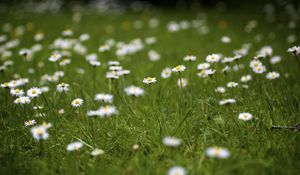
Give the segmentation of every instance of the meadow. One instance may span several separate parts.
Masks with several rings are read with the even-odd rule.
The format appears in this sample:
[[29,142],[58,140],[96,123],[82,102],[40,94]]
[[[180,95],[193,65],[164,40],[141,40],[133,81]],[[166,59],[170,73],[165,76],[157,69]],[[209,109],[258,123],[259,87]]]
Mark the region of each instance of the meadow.
[[[194,175],[203,174],[299,174],[300,144],[299,128],[300,100],[300,71],[296,57],[300,52],[299,46],[287,51],[299,43],[299,22],[293,20],[293,15],[299,16],[299,12],[292,15],[282,10],[269,14],[256,10],[244,8],[225,11],[210,9],[195,11],[160,11],[126,12],[122,14],[102,14],[86,11],[81,12],[63,11],[55,13],[36,13],[19,10],[0,13],[1,90],[0,109],[0,174],[122,174],[127,175],[144,174]],[[282,126],[274,130],[272,126]],[[288,129],[284,126],[295,128]]]

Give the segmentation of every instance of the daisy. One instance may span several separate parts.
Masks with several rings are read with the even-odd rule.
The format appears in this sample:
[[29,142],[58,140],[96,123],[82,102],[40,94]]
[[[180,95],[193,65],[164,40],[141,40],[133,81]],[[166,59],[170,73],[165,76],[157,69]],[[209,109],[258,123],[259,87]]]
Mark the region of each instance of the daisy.
[[24,95],[24,91],[21,89],[11,89],[10,92],[11,95],[15,96],[20,97]]
[[34,139],[39,140],[46,140],[49,136],[49,135],[47,131],[48,128],[43,125],[38,125],[40,126],[36,126],[32,128],[31,127],[31,132],[34,138]]
[[82,99],[78,98],[77,98],[73,100],[71,104],[72,106],[76,108],[81,106],[84,102]]
[[181,78],[183,79],[178,79],[177,84],[179,87],[186,87],[188,83],[188,82],[186,78]]
[[296,55],[300,54],[300,46],[294,46],[290,48],[286,51],[293,54]]
[[24,124],[27,128],[27,126],[32,126],[36,124],[37,122],[34,120],[27,120],[29,121],[25,121]]
[[157,81],[155,77],[148,77],[143,79],[143,83],[148,84],[152,84],[156,82]]
[[238,86],[238,83],[234,82],[228,82],[227,85],[228,88],[233,88]]
[[205,74],[209,76],[211,76],[217,71],[213,69],[207,69],[203,71],[205,72]]
[[116,66],[120,65],[120,62],[118,61],[109,61],[108,64],[110,66]]
[[59,60],[62,56],[60,53],[53,53],[49,58],[48,60],[52,62],[55,62]]
[[28,49],[22,49],[19,51],[19,55],[26,57],[27,56],[31,54],[31,51]]
[[212,55],[208,55],[206,58],[206,62],[212,63],[217,62],[219,62],[221,58],[221,55],[219,54],[210,54]]
[[270,60],[271,65],[272,64],[276,64],[278,63],[283,59],[279,56],[273,56]]
[[224,43],[230,43],[231,42],[231,38],[227,36],[223,36],[221,39],[221,42]]
[[135,150],[139,149],[139,145],[138,144],[134,144],[132,147],[133,150]]
[[96,149],[93,150],[90,154],[91,156],[96,157],[96,156],[104,154],[105,152],[101,149],[96,148]]
[[34,87],[33,87],[28,90],[27,91],[27,96],[29,96],[31,98],[35,98],[39,96],[41,93],[42,95],[42,93],[41,89]]
[[271,56],[273,52],[273,50],[271,46],[264,46],[264,48],[263,46],[259,52],[259,54],[267,56]]
[[188,55],[184,57],[184,61],[188,61],[191,62],[196,60],[197,59],[196,56],[192,55]]
[[262,62],[258,60],[252,60],[250,63],[250,67],[252,68],[261,67],[262,66]]
[[197,69],[200,70],[204,70],[209,68],[210,66],[210,64],[208,63],[200,63],[202,64],[198,64]]
[[172,71],[172,69],[170,68],[167,68],[163,69],[163,71],[161,73],[162,78],[166,79],[167,78],[171,77]]
[[108,117],[113,115],[117,113],[116,107],[115,106],[107,105],[108,106],[100,107],[98,111],[99,112],[99,116],[102,117],[108,116]]
[[170,147],[176,147],[180,146],[181,142],[181,139],[179,139],[174,137],[166,136],[168,137],[164,137],[163,140],[163,144]]
[[5,82],[1,84],[1,88],[8,88],[9,87],[9,83],[7,82]]
[[247,82],[251,80],[252,80],[252,76],[248,74],[249,75],[242,76],[240,81],[243,82]]
[[69,84],[63,83],[59,83],[61,84],[58,84],[56,88],[58,92],[65,92],[69,91]]
[[277,72],[273,72],[275,71],[267,73],[266,78],[270,80],[276,79],[280,77],[280,74]]
[[107,103],[112,103],[113,101],[113,95],[109,94],[98,93],[100,94],[96,94],[94,99],[97,101],[101,101]]
[[137,97],[142,95],[144,94],[144,90],[142,88],[135,86],[130,86],[128,87],[127,87],[124,89],[125,93],[129,96],[133,96]]
[[179,166],[173,166],[175,167],[171,167],[168,171],[168,175],[186,175],[186,171],[183,167]]
[[78,150],[83,147],[83,143],[79,142],[80,141],[76,141],[74,142],[73,142],[69,144],[68,144],[66,149],[68,150],[66,151],[73,151]]
[[228,158],[230,156],[230,152],[225,148],[219,147],[208,147],[210,148],[206,149],[206,155],[209,157],[211,157],[223,159]]
[[89,64],[95,67],[97,67],[101,65],[102,64],[98,61],[94,60],[93,61],[89,61]]
[[157,41],[156,37],[148,37],[145,39],[145,43],[149,45],[156,43]]
[[223,87],[217,87],[215,90],[215,92],[221,93],[225,93],[226,91],[227,90]]
[[247,121],[252,119],[253,117],[253,115],[249,113],[240,113],[238,117],[240,120]]
[[253,71],[258,74],[261,74],[265,72],[266,71],[266,67],[264,66],[259,66],[254,68],[253,67]]
[[148,53],[148,58],[149,56],[150,61],[158,61],[161,57],[159,53],[154,50],[150,50]]
[[29,97],[25,96],[20,96],[22,97],[19,97],[16,99],[14,101],[15,104],[29,104],[31,101]]
[[187,68],[183,65],[179,65],[175,67],[171,70],[174,72],[182,72]]
[[234,99],[226,99],[222,100],[218,103],[221,105],[226,105],[236,103],[236,100]]
[[63,114],[65,113],[65,110],[63,109],[61,109],[57,112],[62,115]]

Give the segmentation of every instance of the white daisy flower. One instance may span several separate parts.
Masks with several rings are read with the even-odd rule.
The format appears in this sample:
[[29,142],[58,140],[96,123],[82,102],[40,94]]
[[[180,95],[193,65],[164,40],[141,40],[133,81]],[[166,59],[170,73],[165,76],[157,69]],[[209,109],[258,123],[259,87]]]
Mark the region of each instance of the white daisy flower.
[[181,139],[179,139],[174,137],[166,136],[168,137],[164,137],[163,140],[163,144],[170,147],[176,147],[180,146],[181,142]]
[[35,98],[42,94],[42,92],[40,88],[33,87],[28,90],[27,91],[27,96],[29,96],[31,98]]
[[139,149],[139,145],[138,144],[134,144],[132,147],[133,150],[135,150]]
[[117,110],[115,106],[108,105],[106,106],[100,107],[99,110],[99,116],[102,117],[107,117],[111,116],[115,114],[117,114]]
[[223,87],[217,87],[215,90],[215,92],[221,93],[225,93],[226,91],[227,90]]
[[252,80],[252,77],[249,73],[248,75],[242,76],[240,81],[243,82],[248,82],[248,81]]
[[58,84],[56,88],[58,92],[65,92],[69,91],[69,84],[63,83],[59,83],[61,84]]
[[20,97],[24,95],[24,91],[21,89],[11,89],[10,92],[11,95],[15,96]]
[[267,73],[266,78],[270,80],[276,79],[280,77],[280,74],[277,72],[273,72],[275,71]]
[[288,52],[293,54],[296,55],[300,54],[300,46],[294,46],[292,47],[287,50]]
[[271,46],[264,46],[264,48],[263,46],[259,52],[259,54],[267,56],[271,56],[273,52],[273,50]]
[[219,147],[209,147],[206,151],[206,155],[209,157],[211,157],[223,159],[228,158],[230,156],[230,152],[225,148]]
[[162,78],[166,79],[167,78],[171,77],[172,71],[172,69],[170,68],[167,68],[163,69],[163,71],[161,73]]
[[25,96],[20,96],[22,97],[19,97],[16,99],[14,101],[15,104],[29,104],[31,101],[29,97]]
[[226,105],[236,103],[236,100],[234,99],[226,99],[222,100],[218,103],[221,105]]
[[34,139],[39,140],[46,140],[49,136],[48,131],[47,133],[47,129],[50,128],[44,125],[38,125],[40,126],[36,126],[32,128],[31,127],[31,132],[34,138]]
[[148,53],[148,58],[149,56],[150,61],[158,61],[161,57],[159,53],[154,50],[150,50]]
[[204,70],[209,68],[210,66],[210,64],[208,63],[200,63],[202,64],[198,64],[197,69],[200,70]]
[[174,72],[182,72],[187,68],[183,65],[179,65],[175,67],[171,70]]
[[186,78],[180,78],[182,79],[178,79],[177,84],[179,87],[186,87],[188,83],[188,82]]
[[221,39],[222,44],[223,43],[227,43],[226,44],[231,42],[231,38],[227,36],[223,36]]
[[212,55],[208,55],[206,58],[206,62],[210,63],[219,62],[221,58],[221,55],[219,54],[210,54]]
[[233,88],[238,86],[238,83],[234,82],[228,82],[227,85],[228,88]]
[[102,64],[98,61],[94,60],[93,61],[89,61],[89,64],[95,67],[97,67],[101,65]]
[[247,113],[243,112],[245,113],[240,113],[238,116],[239,119],[245,121],[251,120],[253,117],[253,115],[249,113]]
[[32,126],[36,124],[37,122],[34,120],[27,120],[29,121],[25,121],[24,124],[27,128],[27,126]]
[[9,83],[7,82],[5,82],[1,84],[1,88],[9,88]]
[[179,166],[173,166],[175,167],[171,167],[168,171],[168,175],[186,175],[186,171],[183,167]]
[[276,64],[278,63],[283,59],[279,56],[273,56],[270,60],[271,65],[272,64]]
[[124,89],[125,93],[129,96],[133,96],[137,97],[143,95],[144,91],[142,88],[135,86],[128,86],[130,87],[127,87]]
[[188,55],[184,57],[184,61],[190,61],[188,62],[196,61],[197,57],[193,55]]
[[52,62],[55,62],[59,60],[62,56],[60,53],[53,53],[49,58],[48,60]]
[[250,67],[253,68],[259,67],[263,66],[261,61],[257,60],[252,60],[250,63]]
[[157,81],[155,77],[148,77],[143,79],[143,83],[148,84],[152,84],[156,82]]
[[264,66],[259,66],[254,68],[253,67],[253,71],[258,74],[261,74],[265,72],[266,71],[266,67]]
[[68,144],[66,149],[68,150],[66,151],[73,151],[81,149],[83,147],[83,143],[79,142],[80,141],[76,141],[74,142],[73,142],[69,144]]
[[90,154],[90,155],[94,157],[104,154],[105,152],[101,149],[100,149],[97,148],[93,150]]
[[112,103],[113,101],[113,95],[109,94],[99,93],[100,94],[96,94],[94,99],[97,101],[101,101],[107,103]]
[[78,98],[77,98],[73,100],[71,104],[72,106],[76,108],[81,106],[84,102],[82,99]]

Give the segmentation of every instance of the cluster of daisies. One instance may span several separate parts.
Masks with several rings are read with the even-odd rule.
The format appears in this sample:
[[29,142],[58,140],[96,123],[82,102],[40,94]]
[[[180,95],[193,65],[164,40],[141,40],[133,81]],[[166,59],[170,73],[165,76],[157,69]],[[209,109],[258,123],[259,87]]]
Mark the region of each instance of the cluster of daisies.
[[[26,30],[24,26],[19,26],[14,29],[10,24],[4,24],[4,30],[8,34],[0,35],[0,51],[2,62],[0,66],[0,71],[5,72],[15,64],[10,58],[17,56],[14,52],[17,48],[19,57],[23,59],[24,63],[29,63],[37,59],[37,54],[45,49],[50,50],[51,54],[48,55],[47,60],[56,67],[55,72],[50,72],[39,77],[38,87],[33,86],[28,88],[29,79],[15,74],[12,80],[1,83],[1,88],[5,89],[6,93],[11,96],[15,105],[24,106],[34,103],[30,107],[36,117],[45,117],[45,113],[42,112],[45,107],[36,104],[38,98],[42,96],[46,106],[47,98],[44,93],[53,91],[52,84],[55,83],[54,90],[62,95],[70,93],[73,85],[68,82],[64,82],[65,74],[65,67],[71,64],[73,56],[79,56],[83,58],[93,71],[94,77],[97,73],[97,70],[104,65],[108,68],[105,75],[108,80],[109,92],[96,93],[97,89],[94,89],[93,99],[98,106],[97,109],[88,110],[83,115],[89,117],[108,118],[119,114],[118,108],[114,104],[114,96],[119,89],[118,84],[122,83],[122,93],[133,98],[143,96],[146,90],[133,84],[128,86],[123,82],[131,73],[131,71],[122,67],[121,62],[131,56],[145,50],[150,61],[158,61],[162,58],[161,54],[150,46],[158,42],[156,36],[151,36],[144,38],[135,38],[127,42],[123,41],[118,41],[112,38],[108,39],[103,43],[101,43],[96,52],[89,52],[87,44],[91,37],[88,33],[82,33],[77,37],[71,29],[64,30],[59,37],[54,39],[49,46],[45,47],[42,43],[45,37],[45,33],[39,32],[34,34],[33,39],[35,42],[32,46],[18,49],[22,43],[20,39]],[[195,65],[193,65],[197,60],[197,56],[193,55],[186,55],[182,60],[192,67],[178,65],[174,67],[166,67],[162,70],[160,75],[162,79],[168,79],[174,74],[178,75],[177,86],[182,89],[188,85],[188,78],[182,78],[184,71],[195,68],[197,72],[194,76],[199,77],[199,81],[211,79],[218,74],[226,75],[233,71],[250,68],[252,72],[242,76],[237,80],[233,80],[228,82],[222,86],[215,87],[214,92],[221,94],[227,93],[228,89],[241,88],[249,88],[248,82],[252,80],[257,76],[263,75],[268,80],[274,80],[280,78],[280,73],[275,70],[277,64],[282,61],[282,56],[274,55],[272,46],[263,46],[257,51],[255,55],[249,55],[252,44],[246,43],[239,48],[234,50],[228,57],[220,53],[213,53],[208,55]],[[166,25],[167,32],[174,33],[192,28],[197,30],[201,34],[206,34],[210,31],[206,23],[206,15],[201,13],[197,19],[190,21],[171,21]],[[42,141],[49,138],[49,130],[53,124],[44,122],[39,123],[34,119],[24,121],[24,125],[29,128],[34,139],[38,141]],[[206,156],[219,159],[225,159],[230,157],[230,152],[227,148],[218,146],[212,146],[205,149]],[[172,136],[165,136],[161,143],[170,149],[174,149],[181,146],[183,142],[182,139]],[[86,104],[83,98],[78,97],[71,100],[68,103],[71,108],[78,112]],[[70,152],[82,149],[85,144],[82,140],[77,140],[66,145],[66,150]],[[168,175],[183,175],[187,173],[184,167],[178,166],[169,168]],[[298,57],[300,53],[300,46],[294,46],[286,50],[293,55],[300,69],[300,61]],[[240,112],[236,117],[243,122],[249,121],[254,118],[252,114],[248,112]],[[107,55],[107,53],[114,55],[118,60],[111,60],[106,63],[101,62],[97,54]],[[149,76],[140,81],[147,85],[151,86],[161,80],[156,77]],[[233,98],[226,98],[219,101],[219,106],[226,106],[236,104],[237,100]],[[248,22],[245,28],[245,32],[250,32],[256,28],[259,24],[254,20]],[[149,27],[154,28],[159,27],[159,20],[155,18],[149,19]],[[91,156],[97,156],[105,153],[103,149],[95,148],[90,153]],[[221,36],[221,42],[227,44],[232,42],[231,36]],[[137,21],[133,24],[136,29],[140,29],[143,25],[143,21]],[[37,68],[45,68],[45,61],[37,60]],[[28,74],[35,74],[36,69],[28,68]],[[79,74],[85,74],[86,69],[76,69]],[[139,145],[135,143],[132,147],[133,151],[139,149]],[[260,34],[255,37],[257,42],[262,41]],[[241,62],[250,57],[251,59],[246,65]],[[9,37],[9,32],[14,32],[15,37],[11,39]],[[292,43],[294,36],[289,36],[287,40]],[[65,114],[64,109],[59,109],[58,114]],[[93,79],[93,85],[95,86],[97,80]]]

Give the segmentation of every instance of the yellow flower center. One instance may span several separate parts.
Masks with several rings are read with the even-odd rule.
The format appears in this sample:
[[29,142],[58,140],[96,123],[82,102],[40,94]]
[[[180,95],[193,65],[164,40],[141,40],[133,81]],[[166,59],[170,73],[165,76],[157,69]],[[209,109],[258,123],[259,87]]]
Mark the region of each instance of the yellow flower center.
[[145,80],[150,81],[154,80],[152,79],[154,78],[149,77]]

